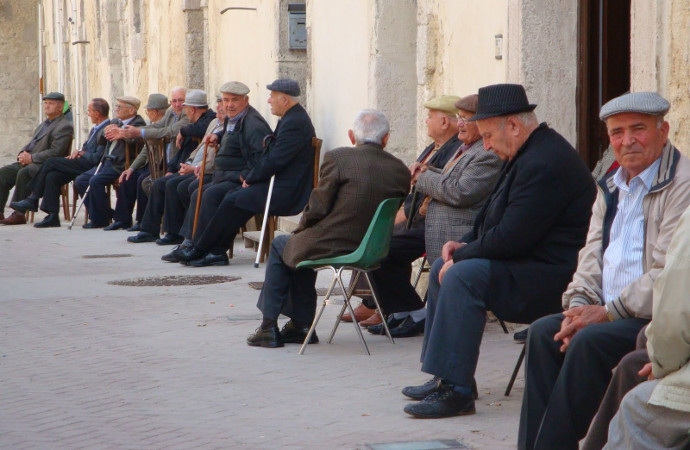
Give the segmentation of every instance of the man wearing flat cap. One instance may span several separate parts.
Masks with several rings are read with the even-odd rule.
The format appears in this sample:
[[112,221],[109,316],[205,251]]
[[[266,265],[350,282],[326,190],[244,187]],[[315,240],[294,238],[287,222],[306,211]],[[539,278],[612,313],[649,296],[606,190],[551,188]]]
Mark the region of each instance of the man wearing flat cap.
[[680,216],[690,204],[690,161],[668,141],[669,124],[663,119],[671,104],[654,92],[624,93],[601,107],[600,117],[606,124],[611,145],[620,167],[600,180],[586,244],[580,253],[577,270],[562,297],[563,313],[547,316],[533,323],[528,334],[525,373],[525,389],[520,422],[518,447],[522,449],[577,449],[579,440],[584,437],[612,376],[612,370],[625,354],[635,349],[637,333],[650,320],[652,312],[652,287],[665,265],[667,250]]
[[297,214],[303,209],[313,188],[314,154],[312,143],[315,133],[311,120],[299,101],[300,89],[296,80],[280,79],[266,86],[271,92],[268,100],[273,114],[281,118],[272,133],[263,138],[264,150],[261,157],[247,173],[242,175],[241,188],[230,191],[223,197],[217,207],[204,217],[200,215],[199,222],[191,247],[180,249],[172,253],[181,262],[196,266],[215,264],[227,264],[226,252],[240,228],[255,214],[264,211],[271,177],[275,175],[269,214],[281,216]]
[[[161,239],[159,237],[164,211],[164,205],[173,200],[166,197],[169,192],[175,198],[179,184],[187,181],[191,182],[196,178],[194,174],[196,166],[204,160],[203,144],[199,143],[196,149],[191,152],[186,160],[178,165],[180,167],[169,166],[165,175],[153,180],[147,202],[143,202],[140,194],[137,198],[137,216],[141,207],[145,204],[145,210],[138,225],[138,234],[127,238],[127,242],[138,243],[160,241],[159,245],[173,245],[181,243],[181,239],[176,238],[176,233]],[[176,144],[181,150],[176,156],[188,153],[187,147],[201,141],[205,135],[222,126],[222,122],[216,117],[216,112],[208,107],[207,95],[205,91],[194,89],[187,91],[183,107],[183,113],[190,123],[179,128],[176,139]],[[176,220],[169,219],[177,223],[181,223],[184,213],[184,209]],[[208,165],[209,171],[213,167]],[[218,101],[219,107],[223,104]],[[220,118],[225,117],[224,112]]]
[[[170,104],[165,94],[151,94],[145,107],[147,114],[152,110],[162,112],[162,117],[155,119],[151,118],[151,124],[143,127],[125,126],[118,131],[118,138],[141,138],[145,140],[165,139],[165,159],[158,162],[160,170],[165,166],[167,174],[178,170],[180,160],[184,162],[196,145],[192,138],[180,143],[182,147],[178,147],[176,137],[182,127],[189,124],[189,119],[183,111],[183,106],[187,93],[185,88],[179,86],[173,88],[170,93]],[[118,200],[113,223],[104,230],[130,229],[127,231],[140,231],[140,223],[148,202],[148,190],[144,185],[150,186],[151,172],[149,157],[149,151],[141,151],[127,169],[121,174],[119,179]],[[136,202],[137,207],[136,224],[132,227],[132,214]],[[204,137],[202,133],[198,138]]]
[[[214,215],[219,205],[228,193],[240,189],[244,179],[260,159],[264,151],[264,138],[271,133],[270,126],[260,113],[249,104],[249,87],[239,81],[231,81],[222,85],[220,89],[226,114],[225,127],[206,139],[210,147],[214,147],[221,142],[214,161],[214,170],[211,182],[204,185],[198,217],[195,216],[198,195],[198,184],[192,183],[189,188],[191,196],[180,234],[177,239],[184,238],[182,248],[188,247],[192,241],[195,219],[199,228],[206,226]],[[220,265],[227,265],[229,261],[225,249],[191,264],[195,266]],[[165,261],[172,262],[179,261],[177,257],[179,248],[161,258]],[[170,234],[175,232],[168,230]]]
[[[413,216],[407,223],[412,225],[407,229],[398,229],[392,238],[390,254],[381,262],[381,268],[372,273],[382,309],[388,314],[388,325],[394,338],[411,337],[424,332],[426,313],[423,302],[410,282],[411,262],[426,252],[427,260],[433,262],[441,255],[441,247],[448,241],[459,237],[471,231],[475,218],[497,182],[503,162],[495,154],[484,150],[476,124],[467,120],[476,113],[477,98],[475,94],[461,98],[451,97],[451,106],[456,113],[452,120],[454,135],[446,142],[453,141],[459,145],[453,145],[454,151],[443,165],[437,167],[433,164],[422,166],[413,177],[414,195],[419,206],[411,208]],[[436,140],[437,132],[431,122],[435,121],[431,114],[427,117],[428,134]],[[383,324],[367,327],[371,334],[384,334]],[[433,107],[433,102],[427,102],[427,108]]]
[[26,224],[25,214],[16,210],[8,217],[4,218],[3,212],[10,190],[15,187],[12,202],[19,202],[28,197],[31,192],[29,185],[32,178],[38,173],[41,166],[47,159],[57,156],[67,156],[70,152],[69,148],[74,132],[72,123],[66,119],[62,112],[65,99],[63,94],[58,92],[51,92],[43,97],[43,107],[46,120],[36,128],[29,143],[22,148],[18,154],[16,162],[0,168],[0,210],[0,223],[7,225]]
[[435,377],[422,385],[403,388],[403,394],[421,402],[408,404],[404,409],[407,414],[423,418],[436,418],[475,413],[474,377],[488,309],[501,319],[512,322],[528,323],[560,309],[560,297],[576,269],[578,251],[584,244],[596,188],[588,169],[568,142],[544,123],[540,125],[522,85],[501,84],[479,88],[476,114],[469,120],[476,121],[485,149],[492,151],[505,161],[500,180],[475,220],[472,230],[456,241],[449,241],[442,248],[441,257],[433,263],[429,279],[426,325],[421,355],[422,371]]
[[100,142],[106,146],[101,164],[80,175],[75,179],[74,184],[80,195],[84,196],[88,187],[89,191],[84,201],[89,215],[89,222],[82,227],[86,229],[103,228],[109,225],[113,216],[113,211],[111,207],[107,187],[119,178],[125,167],[127,160],[136,156],[141,150],[144,142],[138,138],[124,138],[120,137],[119,129],[128,125],[139,127],[145,126],[146,122],[137,112],[141,104],[138,98],[131,96],[116,97],[115,112],[116,117],[106,128]]

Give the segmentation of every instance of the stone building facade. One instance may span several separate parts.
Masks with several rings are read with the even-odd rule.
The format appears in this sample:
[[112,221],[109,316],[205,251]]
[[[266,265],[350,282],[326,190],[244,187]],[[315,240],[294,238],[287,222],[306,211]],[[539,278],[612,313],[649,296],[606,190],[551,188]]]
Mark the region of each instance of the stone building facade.
[[[439,94],[467,95],[488,84],[511,81],[524,84],[540,118],[556,128],[589,160],[600,150],[581,149],[581,129],[598,121],[592,111],[583,113],[582,54],[590,38],[581,27],[588,11],[595,11],[604,0],[323,0],[0,0],[0,54],[5,62],[0,78],[0,103],[9,117],[0,123],[0,155],[11,155],[37,124],[40,114],[40,91],[63,90],[74,107],[77,144],[85,138],[89,126],[84,107],[89,98],[100,95],[111,101],[120,94],[136,95],[144,101],[150,92],[168,93],[176,85],[205,89],[212,96],[224,81],[241,80],[251,87],[250,101],[272,124],[265,85],[277,77],[298,78],[304,93],[302,101],[312,116],[318,135],[324,139],[324,150],[348,144],[346,133],[356,112],[369,106],[383,110],[391,119],[393,131],[389,150],[409,162],[426,143],[423,102]],[[690,154],[688,71],[690,66],[690,4],[685,0],[659,0],[654,2],[620,1],[629,4],[630,12],[615,11],[630,24],[629,59],[629,89],[656,90],[674,103],[669,117],[674,143]],[[306,44],[299,41],[306,31]],[[601,102],[595,98],[593,111]]]

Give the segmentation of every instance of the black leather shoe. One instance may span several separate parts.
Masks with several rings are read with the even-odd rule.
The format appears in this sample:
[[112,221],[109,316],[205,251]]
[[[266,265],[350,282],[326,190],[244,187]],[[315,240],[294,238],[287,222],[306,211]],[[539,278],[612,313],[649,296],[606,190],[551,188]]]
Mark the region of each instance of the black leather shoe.
[[215,255],[211,253],[209,253],[204,256],[198,259],[193,260],[186,262],[187,265],[196,267],[217,266],[222,266],[229,265],[229,259],[226,253],[223,253],[219,255]]
[[529,329],[530,328],[526,328],[526,329],[516,332],[513,337],[516,344],[524,344],[526,341]]
[[138,232],[142,231],[141,224],[140,222],[136,222],[133,226],[129,227],[126,231],[131,232]]
[[173,252],[177,258],[179,262],[187,262],[199,259],[204,257],[207,253],[200,250],[193,245],[189,247],[184,247],[180,246],[178,249]]
[[[300,326],[296,324],[290,319],[283,327],[280,332],[282,339],[284,343],[291,343],[302,344],[306,338],[307,335],[310,328],[310,326]],[[308,344],[317,344],[319,341],[318,337],[314,331]]]
[[26,199],[16,202],[11,202],[10,205],[11,208],[20,213],[26,213],[27,211],[38,212],[38,199],[34,199],[28,196]]
[[411,399],[416,400],[422,400],[432,393],[436,391],[440,383],[441,378],[436,376],[421,385],[413,386],[408,386],[402,389],[402,394]]
[[183,236],[168,233],[163,237],[156,240],[156,244],[161,246],[168,245],[176,245],[181,244],[184,240]]
[[122,221],[115,221],[109,225],[104,228],[105,231],[109,231],[129,228],[131,226],[131,222],[127,223]]
[[88,222],[88,223],[82,226],[85,229],[94,229],[103,228],[107,225],[103,224],[97,224],[91,221]]
[[403,338],[416,336],[420,334],[423,334],[425,325],[425,318],[415,323],[411,316],[407,316],[403,322],[396,327],[390,330],[392,338]]
[[34,224],[34,228],[40,228],[59,227],[61,226],[58,213],[50,213],[40,222]]
[[137,235],[128,237],[126,241],[133,243],[138,243],[155,242],[158,238],[158,237],[152,234],[145,231],[140,231]]
[[[391,313],[386,322],[390,331],[391,331],[403,322],[406,319],[395,319]],[[367,330],[370,333],[376,335],[385,335],[385,330],[382,324],[377,324],[368,327]]]
[[181,246],[177,245],[179,246],[174,247],[170,253],[166,254],[161,257],[161,260],[168,262],[181,262],[177,258],[176,253],[179,249],[180,251]]
[[[436,376],[423,384],[416,386],[409,386],[402,389],[402,393],[409,398],[415,400],[422,400],[434,392],[438,390],[441,384],[441,378]],[[478,399],[478,391],[476,381],[477,380],[473,379],[472,388],[472,393],[474,400]]]
[[280,333],[277,326],[265,330],[260,327],[256,329],[255,333],[247,337],[247,344],[251,346],[258,346],[270,348],[283,347],[284,343],[281,337],[281,333]]
[[470,415],[476,412],[474,399],[470,396],[466,396],[453,390],[453,386],[449,384],[441,383],[439,388],[420,402],[408,404],[403,408],[406,413],[419,418],[441,418],[462,415]]

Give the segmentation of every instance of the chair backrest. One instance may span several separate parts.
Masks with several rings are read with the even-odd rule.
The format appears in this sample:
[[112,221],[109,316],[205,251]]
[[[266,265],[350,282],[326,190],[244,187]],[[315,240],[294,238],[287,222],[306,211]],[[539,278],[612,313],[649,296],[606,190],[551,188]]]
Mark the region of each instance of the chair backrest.
[[168,137],[158,139],[147,139],[145,142],[145,149],[148,153],[148,162],[152,181],[163,176],[167,172],[166,153],[166,147],[169,141]]
[[312,140],[312,144],[314,151],[314,161],[313,184],[313,188],[317,188],[319,180],[320,158],[321,149],[323,140],[313,136]]
[[372,219],[365,235],[359,247],[353,252],[353,256],[359,261],[358,266],[363,268],[375,266],[388,255],[396,214],[404,198],[392,198],[384,200],[380,203]]

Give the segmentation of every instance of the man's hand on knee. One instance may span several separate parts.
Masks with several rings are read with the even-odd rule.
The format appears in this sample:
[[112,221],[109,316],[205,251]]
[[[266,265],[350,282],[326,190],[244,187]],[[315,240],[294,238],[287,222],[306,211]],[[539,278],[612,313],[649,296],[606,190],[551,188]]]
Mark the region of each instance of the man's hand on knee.
[[571,340],[577,331],[592,323],[599,323],[608,322],[605,306],[588,305],[571,308],[563,313],[565,317],[561,324],[561,329],[554,337],[554,341],[562,341],[561,352],[565,352],[567,349]]
[[441,284],[444,276],[448,269],[449,269],[454,265],[454,261],[451,259],[447,261],[446,261],[439,272],[439,284]]
[[452,259],[453,252],[457,249],[462,247],[467,244],[463,242],[453,241],[448,241],[442,246],[441,256],[444,262],[447,262]]

